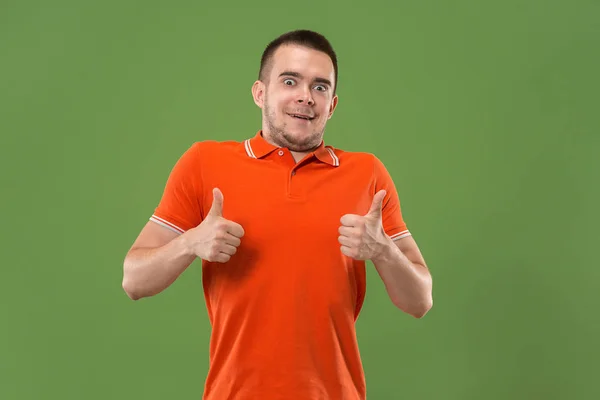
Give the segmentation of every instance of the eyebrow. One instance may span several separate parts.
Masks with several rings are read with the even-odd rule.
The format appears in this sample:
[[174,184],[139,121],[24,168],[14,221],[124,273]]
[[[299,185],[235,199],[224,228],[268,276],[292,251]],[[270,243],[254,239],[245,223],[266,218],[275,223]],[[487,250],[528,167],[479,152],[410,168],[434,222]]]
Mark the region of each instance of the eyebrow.
[[[285,76],[289,76],[296,77],[302,79],[303,77],[301,73],[290,71],[285,71],[281,73],[280,72],[279,77]],[[313,80],[318,83],[323,83],[332,86],[332,84],[330,80],[323,78],[318,77]]]

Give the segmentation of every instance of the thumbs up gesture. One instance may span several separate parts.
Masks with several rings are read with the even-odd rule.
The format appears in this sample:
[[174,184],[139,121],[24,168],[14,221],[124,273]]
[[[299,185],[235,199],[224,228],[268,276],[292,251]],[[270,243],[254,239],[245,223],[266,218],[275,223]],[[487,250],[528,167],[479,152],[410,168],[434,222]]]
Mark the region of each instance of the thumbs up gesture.
[[341,252],[347,256],[357,260],[368,260],[372,259],[381,252],[385,245],[385,240],[386,236],[383,228],[382,219],[382,204],[386,193],[385,189],[375,193],[369,212],[363,216],[359,215],[347,214],[342,217],[338,240],[341,245]]
[[223,218],[223,206],[224,200],[222,192],[216,187],[213,191],[213,200],[211,208],[200,225],[192,229],[188,240],[193,252],[200,258],[207,261],[224,263],[230,260],[237,251],[245,232],[241,225],[232,221]]

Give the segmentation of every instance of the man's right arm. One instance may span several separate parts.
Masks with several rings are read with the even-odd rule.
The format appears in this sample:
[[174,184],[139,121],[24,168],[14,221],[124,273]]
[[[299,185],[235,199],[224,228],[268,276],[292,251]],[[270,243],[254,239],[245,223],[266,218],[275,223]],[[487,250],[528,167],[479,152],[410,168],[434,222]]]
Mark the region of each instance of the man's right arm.
[[226,263],[236,252],[245,233],[243,227],[237,223],[223,218],[223,194],[216,187],[213,191],[213,202],[211,208],[202,222],[198,226],[188,230],[181,234],[174,232],[152,221],[148,221],[138,236],[125,258],[123,268],[123,277],[122,286],[129,297],[134,300],[155,295],[161,292],[172,284],[191,263],[197,258],[212,262]]
[[[177,161],[171,171],[165,186],[161,200],[153,215],[158,221],[151,218],[142,229],[124,258],[122,287],[130,298],[135,300],[158,294],[172,284],[185,269],[198,257],[198,248],[192,243],[197,233],[193,226],[202,223],[200,204],[203,200],[202,182],[198,174],[200,170],[200,144],[193,144]],[[165,221],[176,226],[178,232],[169,229],[160,223]]]
[[188,233],[179,234],[149,220],[125,257],[123,268],[123,280],[122,285],[124,290],[131,299],[136,300],[158,294],[170,286],[195,259],[196,255],[186,241]]

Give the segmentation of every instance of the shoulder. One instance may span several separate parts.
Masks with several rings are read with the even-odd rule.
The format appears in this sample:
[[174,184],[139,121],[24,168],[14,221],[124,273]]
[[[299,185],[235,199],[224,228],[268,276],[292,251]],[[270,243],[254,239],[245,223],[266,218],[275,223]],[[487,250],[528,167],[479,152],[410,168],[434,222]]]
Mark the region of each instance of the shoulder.
[[340,166],[344,165],[346,170],[351,170],[352,175],[356,177],[361,176],[365,177],[376,185],[390,186],[394,185],[392,175],[382,160],[375,154],[370,152],[350,151],[328,146],[333,150],[339,159]]
[[196,173],[208,166],[220,161],[227,160],[231,160],[233,155],[241,152],[244,146],[240,142],[230,141],[202,140],[204,141],[196,141],[184,146],[183,150],[180,154],[175,164],[174,168],[178,170],[183,170]]

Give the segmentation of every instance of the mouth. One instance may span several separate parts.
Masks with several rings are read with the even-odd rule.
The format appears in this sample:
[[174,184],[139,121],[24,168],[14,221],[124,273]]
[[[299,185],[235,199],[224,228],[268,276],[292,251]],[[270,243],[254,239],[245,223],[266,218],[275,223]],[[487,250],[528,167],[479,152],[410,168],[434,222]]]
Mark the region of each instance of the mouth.
[[307,121],[311,121],[316,117],[303,114],[289,114],[287,115],[295,119],[303,120]]

